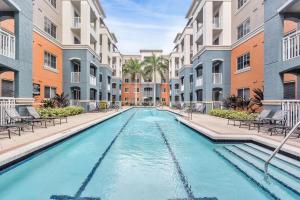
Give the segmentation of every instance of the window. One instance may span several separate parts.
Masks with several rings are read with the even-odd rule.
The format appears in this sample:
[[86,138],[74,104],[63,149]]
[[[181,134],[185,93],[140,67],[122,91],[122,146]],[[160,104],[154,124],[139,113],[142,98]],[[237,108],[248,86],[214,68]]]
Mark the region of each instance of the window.
[[1,90],[2,92],[2,97],[14,97],[14,82],[10,80],[2,80]]
[[196,93],[197,101],[203,101],[203,90],[197,90]]
[[56,56],[50,53],[45,51],[44,54],[44,66],[47,67],[54,69],[57,69],[56,62]]
[[101,102],[102,98],[102,92],[99,92],[99,99]]
[[240,39],[250,32],[250,20],[249,18],[246,20],[241,24],[237,27],[238,37],[238,39]]
[[237,96],[242,98],[246,100],[249,100],[250,98],[250,89],[248,88],[241,88],[243,89],[238,89],[237,92]]
[[167,91],[166,88],[163,88],[162,91],[164,93],[168,92]]
[[39,96],[40,94],[40,84],[33,83],[33,96]]
[[213,45],[219,45],[220,41],[219,42],[219,37],[216,38],[215,40],[214,38]]
[[53,7],[56,8],[56,0],[48,0]]
[[190,83],[194,82],[193,81],[193,74],[191,74],[190,77]]
[[249,0],[237,0],[238,2],[238,9],[239,9]]
[[162,98],[162,102],[166,102],[166,99],[164,98]]
[[52,22],[46,17],[44,19],[44,31],[51,35],[52,37],[56,38],[56,25]]
[[175,89],[179,89],[179,84],[175,84]]
[[102,82],[103,77],[102,74],[99,74],[99,82]]
[[76,37],[74,37],[74,44],[80,44],[80,40]]
[[108,78],[108,84],[111,84],[111,77],[110,76],[106,77]]
[[129,88],[125,88],[125,93],[128,93],[129,92]]
[[198,67],[197,69],[196,67],[196,73],[197,77],[202,77],[203,73],[203,68],[202,67]]
[[296,89],[295,82],[286,82],[288,83],[284,83],[284,99],[296,99]]
[[44,98],[49,99],[55,97],[56,93],[56,88],[54,87],[45,86],[44,97]]
[[125,83],[129,83],[129,79],[125,79]]
[[247,53],[242,55],[237,58],[237,69],[238,71],[243,69],[251,67],[250,66],[250,54],[249,52]]

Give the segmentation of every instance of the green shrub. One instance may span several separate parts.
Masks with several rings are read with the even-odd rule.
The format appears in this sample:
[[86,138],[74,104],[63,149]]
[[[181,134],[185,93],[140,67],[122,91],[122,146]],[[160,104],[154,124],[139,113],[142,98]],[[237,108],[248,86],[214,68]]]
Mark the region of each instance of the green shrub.
[[100,109],[107,109],[108,105],[109,104],[105,101],[100,101],[99,106]]
[[60,108],[42,108],[38,109],[38,113],[42,116],[40,117],[54,117],[59,116],[64,117],[76,115],[80,114],[84,112],[84,108],[76,106],[68,106],[70,107]]
[[249,113],[245,111],[227,110],[215,109],[210,111],[209,114],[210,115],[222,118],[230,119],[243,120],[254,120],[257,116],[257,114]]

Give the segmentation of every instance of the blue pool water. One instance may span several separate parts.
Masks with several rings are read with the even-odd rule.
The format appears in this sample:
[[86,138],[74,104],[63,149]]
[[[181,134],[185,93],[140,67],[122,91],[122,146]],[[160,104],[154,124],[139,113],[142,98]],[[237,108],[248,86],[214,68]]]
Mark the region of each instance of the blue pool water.
[[7,200],[85,199],[118,200],[154,200],[207,198],[222,200],[256,200],[273,199],[269,195],[217,154],[213,149],[220,145],[213,143],[194,131],[178,123],[172,114],[154,109],[132,109],[111,119],[91,128],[72,138],[1,173],[0,178],[0,200]]

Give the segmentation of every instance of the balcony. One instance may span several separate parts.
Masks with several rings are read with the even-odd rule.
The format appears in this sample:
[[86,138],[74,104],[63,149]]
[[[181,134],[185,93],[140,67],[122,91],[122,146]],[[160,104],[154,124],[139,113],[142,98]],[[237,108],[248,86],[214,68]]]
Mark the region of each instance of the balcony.
[[213,73],[213,84],[222,84],[222,73]]
[[90,23],[90,33],[93,38],[92,42],[93,41],[96,42],[97,40],[96,27],[94,23]]
[[109,84],[107,84],[107,91],[110,91],[111,89],[111,85]]
[[195,41],[199,41],[200,43],[200,40],[203,34],[203,24],[202,23],[198,25],[196,34],[195,35]]
[[15,59],[15,36],[5,31],[0,29],[0,54],[7,57],[14,59]]
[[81,27],[81,18],[79,17],[74,17],[73,19],[73,23],[72,28],[76,29],[80,29]]
[[117,95],[117,91],[118,92],[116,88],[113,88],[112,91],[112,95]]
[[95,76],[91,75],[90,76],[90,85],[95,86],[96,86],[96,84],[97,80]]
[[294,33],[287,36],[283,38],[283,61],[295,58],[300,56],[300,31],[298,31]]
[[203,86],[203,78],[202,77],[198,77],[196,80],[195,85],[196,87],[200,87]]
[[145,91],[144,94],[145,97],[153,97],[153,91]]
[[221,29],[221,19],[218,17],[214,17],[213,20],[213,28],[216,29]]
[[71,83],[80,83],[80,72],[71,72]]
[[185,91],[184,90],[184,85],[181,85],[181,92]]

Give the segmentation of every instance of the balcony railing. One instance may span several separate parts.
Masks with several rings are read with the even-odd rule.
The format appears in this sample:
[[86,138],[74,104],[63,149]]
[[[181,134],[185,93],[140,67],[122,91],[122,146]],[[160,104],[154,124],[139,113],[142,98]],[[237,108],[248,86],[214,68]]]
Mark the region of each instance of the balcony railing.
[[283,38],[283,60],[288,60],[293,58],[298,57],[300,56],[300,31],[296,31],[298,32],[289,35]]
[[184,85],[181,85],[181,91],[184,91]]
[[81,18],[79,17],[74,17],[73,20],[73,28],[76,28],[77,29],[81,27]]
[[213,73],[213,84],[222,84],[222,73]]
[[90,85],[95,86],[96,86],[96,81],[97,83],[96,77],[92,75],[90,75]]
[[0,29],[0,54],[7,57],[14,59],[15,59],[15,36],[5,31]]
[[153,97],[153,91],[145,91],[144,94],[145,97]]
[[117,95],[117,91],[119,91],[115,88],[113,88],[112,91],[112,95]]
[[80,72],[71,72],[71,83],[80,83]]
[[195,85],[197,87],[201,87],[203,84],[203,78],[202,77],[198,77],[196,80]]

